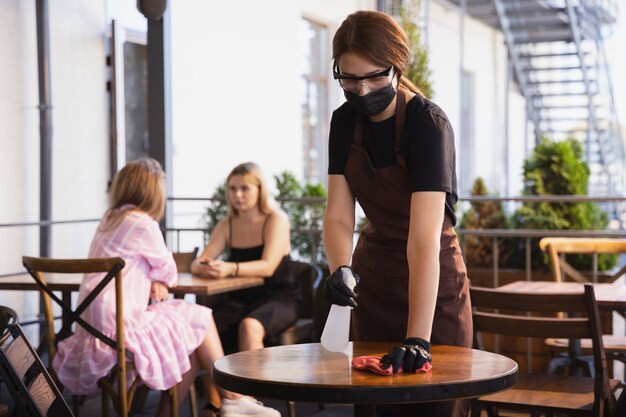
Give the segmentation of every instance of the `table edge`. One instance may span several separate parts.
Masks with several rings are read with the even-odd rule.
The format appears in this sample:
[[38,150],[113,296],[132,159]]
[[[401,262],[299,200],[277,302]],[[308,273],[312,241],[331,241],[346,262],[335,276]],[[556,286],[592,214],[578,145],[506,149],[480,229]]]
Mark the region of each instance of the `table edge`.
[[[385,385],[354,387],[331,386],[314,384],[274,381],[265,381],[261,382],[257,379],[227,373],[219,370],[219,360],[214,364],[213,375],[214,382],[222,388],[248,395],[266,398],[307,402],[318,402],[342,404],[395,404],[446,401],[453,399],[473,398],[496,393],[512,387],[519,381],[519,366],[513,361],[515,367],[492,378],[479,379],[469,384],[463,381],[446,383],[445,387],[426,384],[419,386],[420,400],[415,399],[415,386],[407,385]],[[451,389],[455,394],[450,394]]]

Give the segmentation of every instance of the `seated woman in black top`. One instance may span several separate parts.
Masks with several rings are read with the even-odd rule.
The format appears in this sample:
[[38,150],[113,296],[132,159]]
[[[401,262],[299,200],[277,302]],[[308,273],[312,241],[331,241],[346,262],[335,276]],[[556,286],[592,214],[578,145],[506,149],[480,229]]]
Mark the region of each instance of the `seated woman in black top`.
[[[273,204],[258,166],[251,162],[236,166],[227,177],[227,193],[228,215],[217,224],[206,247],[201,254],[192,264],[192,273],[214,279],[227,279],[231,277],[244,276],[265,277],[264,286],[232,292],[221,302],[212,309],[225,351],[229,352],[262,348],[267,343],[272,344],[275,337],[298,320],[298,304],[301,299],[299,286],[293,277],[290,258],[290,224],[287,215]],[[225,261],[217,258],[223,253],[227,257]]]

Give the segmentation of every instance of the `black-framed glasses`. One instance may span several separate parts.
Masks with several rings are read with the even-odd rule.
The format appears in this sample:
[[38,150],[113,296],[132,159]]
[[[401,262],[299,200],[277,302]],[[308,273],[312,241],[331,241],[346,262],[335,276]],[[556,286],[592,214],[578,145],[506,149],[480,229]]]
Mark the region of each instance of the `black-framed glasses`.
[[353,92],[357,92],[361,84],[369,91],[374,91],[385,87],[390,84],[393,77],[393,66],[390,67],[380,72],[374,74],[362,76],[350,76],[339,73],[339,68],[336,63],[333,72],[333,77],[337,80],[343,89]]

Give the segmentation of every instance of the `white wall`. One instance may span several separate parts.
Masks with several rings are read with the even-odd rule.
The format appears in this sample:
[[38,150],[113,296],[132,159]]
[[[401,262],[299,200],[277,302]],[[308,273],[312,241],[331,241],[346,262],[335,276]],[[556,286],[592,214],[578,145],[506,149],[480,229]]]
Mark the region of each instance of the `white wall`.
[[301,170],[301,137],[299,71],[297,59],[290,59],[298,50],[297,27],[300,11],[296,2],[286,0],[271,2],[244,1],[215,3],[183,0],[171,3],[172,93],[172,118],[174,151],[174,196],[208,196],[236,164],[250,160],[257,162],[268,176],[274,173],[287,169],[297,173]]
[[[305,17],[327,26],[332,34],[349,13],[363,7],[375,8],[375,1],[299,1],[284,0],[269,2],[250,0],[217,3],[180,0],[171,3],[173,173],[173,188],[170,194],[179,197],[209,197],[235,165],[249,160],[258,163],[273,188],[273,175],[288,170],[301,179],[303,168],[302,143],[302,101],[299,26],[300,20]],[[199,215],[206,203],[175,203],[174,226],[201,226]],[[344,100],[339,98],[338,88],[332,81],[329,55],[329,90],[331,94],[329,113]],[[181,243],[183,251],[197,245],[198,234],[193,236],[196,241]]]
[[[52,109],[52,219],[57,220],[99,217],[104,209],[108,161],[108,126],[105,84],[104,45],[105,24],[103,3],[75,1],[50,2],[50,62]],[[0,111],[0,187],[3,197],[0,206],[0,223],[36,222],[39,217],[39,125],[35,2],[2,0],[0,4]],[[0,273],[22,272],[21,255],[39,255],[38,229],[34,227],[27,228],[0,229]],[[61,257],[86,256],[95,223],[68,226],[53,226],[52,232],[51,255]],[[3,292],[0,296],[0,303],[13,306],[27,316],[36,310],[35,293]]]
[[[300,48],[298,26],[303,17],[329,27],[329,51],[334,32],[348,14],[359,9],[376,9],[375,0],[330,0],[210,2],[194,0],[171,1],[171,44],[173,163],[171,196],[209,196],[234,165],[251,159],[260,164],[270,182],[273,175],[288,169],[300,177],[302,172]],[[100,217],[106,206],[109,149],[105,54],[109,18],[116,18],[122,27],[145,32],[145,21],[127,0],[69,1],[50,2],[50,34],[53,117],[53,188],[52,217],[56,220]],[[0,223],[36,221],[39,215],[39,148],[37,72],[34,1],[0,0],[0,125],[0,184],[3,197],[0,206]],[[476,74],[477,107],[476,136],[481,151],[475,153],[476,175],[484,175],[493,191],[502,192],[504,149],[503,116],[505,52],[500,34],[466,18],[465,68]],[[457,8],[447,8],[437,1],[431,1],[429,29],[430,55],[436,102],[447,112],[458,136],[460,104],[459,16]],[[0,229],[0,273],[21,270],[20,255],[38,253],[37,229]],[[53,227],[52,256],[85,256],[96,224]],[[513,92],[510,98],[511,115],[518,115],[510,119],[509,182],[515,184],[524,154],[523,101]],[[175,226],[199,226],[204,203],[176,206]],[[329,114],[344,101],[341,91],[332,78],[328,55]]]

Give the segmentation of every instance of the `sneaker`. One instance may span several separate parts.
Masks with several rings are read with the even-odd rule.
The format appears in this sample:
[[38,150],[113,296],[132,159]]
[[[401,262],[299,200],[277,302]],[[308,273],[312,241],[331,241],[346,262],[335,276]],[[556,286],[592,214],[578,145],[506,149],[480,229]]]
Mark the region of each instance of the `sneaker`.
[[281,417],[280,412],[272,408],[264,406],[261,402],[253,398],[245,396],[236,400],[222,399],[222,404],[220,412],[220,417],[248,417],[252,416],[259,417]]

